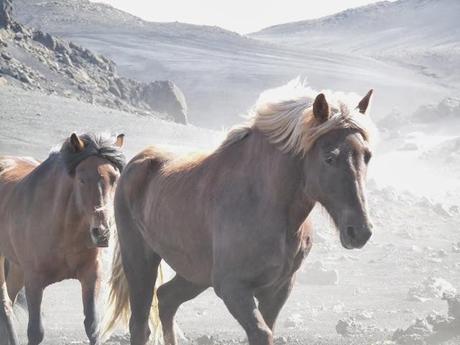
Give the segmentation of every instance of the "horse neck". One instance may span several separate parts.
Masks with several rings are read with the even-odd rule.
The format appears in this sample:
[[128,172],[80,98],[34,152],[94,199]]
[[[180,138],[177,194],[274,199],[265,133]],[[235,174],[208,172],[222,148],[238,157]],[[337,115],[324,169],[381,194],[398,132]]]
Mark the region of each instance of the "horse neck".
[[[85,219],[79,210],[75,192],[73,180],[68,174],[63,165],[58,158],[42,163],[42,168],[38,170],[35,177],[39,183],[40,188],[49,194],[45,196],[49,201],[54,214],[56,215],[56,229],[60,232],[70,232],[75,233],[74,225],[84,226],[84,219]],[[68,224],[73,224],[71,229]]]
[[269,143],[265,135],[257,130],[253,130],[252,134],[244,142],[244,147],[238,155],[242,165],[252,166],[247,174],[248,178],[254,179],[253,184],[258,185],[265,191],[266,197],[272,200],[276,200],[277,206],[287,211],[288,227],[296,231],[303,222],[314,207],[315,202],[307,197],[304,192],[304,176],[303,159],[297,155],[282,152],[276,145]]

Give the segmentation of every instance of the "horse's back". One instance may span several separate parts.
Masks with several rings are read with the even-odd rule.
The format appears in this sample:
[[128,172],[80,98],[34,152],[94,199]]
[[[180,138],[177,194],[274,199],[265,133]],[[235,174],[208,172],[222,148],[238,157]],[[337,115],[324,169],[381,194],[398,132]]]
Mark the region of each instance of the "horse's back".
[[4,203],[10,193],[20,181],[21,181],[35,169],[39,164],[39,162],[32,158],[26,157],[2,156],[0,159],[0,205],[5,206]]
[[1,156],[0,157],[0,182],[9,181],[14,181],[20,179],[27,175],[39,165],[38,161],[30,157]]
[[122,202],[128,202],[134,200],[138,200],[144,193],[147,188],[146,187],[151,177],[155,175],[170,158],[170,155],[154,147],[148,147],[131,159],[124,169],[117,186],[117,188],[115,200],[116,204]]

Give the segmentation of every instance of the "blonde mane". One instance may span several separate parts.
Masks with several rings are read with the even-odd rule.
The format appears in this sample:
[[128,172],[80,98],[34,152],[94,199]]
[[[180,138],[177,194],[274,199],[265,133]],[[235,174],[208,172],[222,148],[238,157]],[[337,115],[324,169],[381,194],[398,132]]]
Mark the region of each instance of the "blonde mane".
[[360,100],[358,95],[327,91],[322,91],[325,95],[331,110],[331,115],[327,122],[319,123],[314,116],[312,107],[314,99],[320,92],[315,91],[308,87],[297,78],[282,87],[265,91],[260,97],[250,114],[247,123],[230,131],[226,139],[221,145],[220,149],[227,147],[244,138],[255,128],[265,134],[270,142],[278,146],[282,152],[303,155],[308,152],[317,140],[326,133],[337,129],[352,128],[358,130],[366,141],[370,142],[371,133],[375,131],[375,127],[368,114],[361,114],[356,108]]

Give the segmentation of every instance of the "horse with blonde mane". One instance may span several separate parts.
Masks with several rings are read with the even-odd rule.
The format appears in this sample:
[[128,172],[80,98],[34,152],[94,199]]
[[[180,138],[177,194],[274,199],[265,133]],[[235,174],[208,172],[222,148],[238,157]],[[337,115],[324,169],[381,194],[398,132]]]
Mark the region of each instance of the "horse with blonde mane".
[[272,345],[275,322],[290,293],[296,272],[312,246],[311,228],[306,220],[316,203],[321,204],[331,216],[339,232],[342,245],[348,249],[363,247],[372,235],[365,194],[365,181],[367,166],[372,154],[369,142],[371,124],[367,112],[372,90],[360,101],[350,107],[337,101],[328,102],[323,92],[312,98],[310,90],[297,86],[290,91],[287,99],[263,99],[256,106],[250,123],[230,132],[226,140],[211,154],[185,159],[176,157],[156,148],[147,148],[129,162],[120,179],[115,196],[115,214],[119,243],[114,262],[111,296],[114,311],[110,324],[115,324],[120,316],[130,312],[129,327],[132,345],[145,345],[149,338],[149,317],[160,260],[165,260],[176,272],[175,277],[157,289],[159,315],[165,345],[175,345],[174,316],[181,304],[192,299],[209,287],[223,300],[229,311],[245,330],[251,345]]
[[[41,310],[41,304],[44,290],[48,285],[67,279],[78,279],[82,287],[82,296],[85,318],[84,325],[91,345],[100,344],[100,339],[96,306],[101,276],[101,247],[108,247],[112,214],[112,203],[115,186],[125,161],[121,148],[123,144],[123,134],[116,138],[104,135],[83,134],[79,136],[74,133],[64,142],[59,150],[54,150],[42,164],[32,159],[19,157],[0,157],[0,322],[1,344],[18,345],[18,341],[12,320],[12,306],[20,289],[25,286],[29,318],[27,333],[29,345],[38,345],[44,338]],[[6,275],[5,258],[8,260],[8,274]]]

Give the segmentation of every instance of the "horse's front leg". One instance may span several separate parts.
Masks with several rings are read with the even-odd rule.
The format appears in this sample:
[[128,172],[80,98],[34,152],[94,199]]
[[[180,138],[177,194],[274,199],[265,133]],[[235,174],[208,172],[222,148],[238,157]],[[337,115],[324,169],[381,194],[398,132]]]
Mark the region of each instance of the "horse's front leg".
[[92,265],[83,272],[81,274],[79,278],[82,288],[82,297],[85,320],[84,321],[85,330],[91,345],[100,345],[101,343],[100,337],[99,320],[97,309],[97,299],[99,294],[100,276],[100,265],[98,261],[93,265]]
[[266,323],[261,313],[256,305],[253,290],[245,284],[239,282],[226,280],[228,281],[218,283],[218,288],[216,291],[223,300],[228,309],[233,316],[241,325],[245,330],[248,337],[249,345],[273,345],[273,339],[272,332]]
[[274,332],[275,323],[282,308],[286,302],[292,290],[294,282],[294,277],[289,277],[282,285],[267,289],[262,291],[258,294],[256,296],[259,302],[258,307],[266,322],[270,329]]
[[41,284],[39,279],[27,277],[25,286],[26,290],[26,295],[27,303],[29,314],[29,319],[27,332],[28,338],[28,345],[37,345],[41,343],[44,337],[44,330],[42,322],[41,310],[41,306],[43,294],[43,285]]

